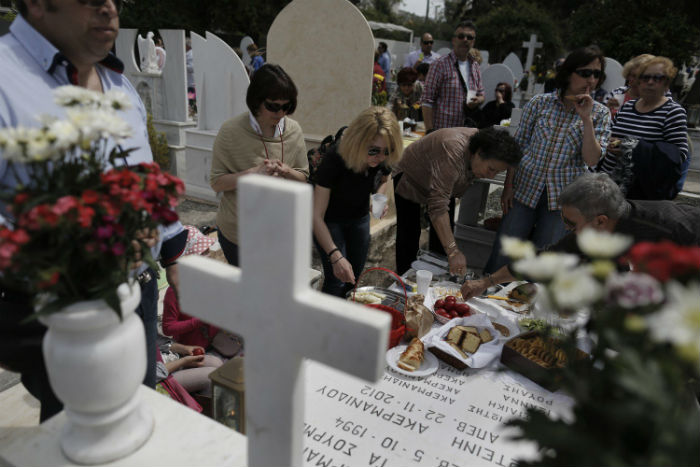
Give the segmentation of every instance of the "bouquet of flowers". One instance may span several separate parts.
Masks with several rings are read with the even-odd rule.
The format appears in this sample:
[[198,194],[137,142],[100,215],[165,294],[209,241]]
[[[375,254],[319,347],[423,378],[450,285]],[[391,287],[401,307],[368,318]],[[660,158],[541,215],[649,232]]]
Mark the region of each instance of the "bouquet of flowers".
[[388,98],[385,83],[385,79],[382,75],[376,73],[373,74],[372,91],[372,105],[377,106],[384,106],[388,103]]
[[[542,284],[546,305],[553,311],[569,315],[573,309],[589,308],[590,318],[585,328],[592,341],[591,358],[571,362],[562,372],[561,387],[576,400],[571,419],[552,420],[540,411],[528,410],[528,419],[512,421],[508,424],[520,428],[520,439],[535,441],[541,448],[540,457],[531,465],[696,465],[699,458],[700,409],[698,405],[700,356],[700,248],[678,246],[669,242],[632,244],[632,239],[620,235],[597,232],[589,229],[578,235],[579,248],[593,261],[580,265],[576,256],[548,253],[535,256],[532,246],[512,238],[504,243],[504,249],[519,258],[512,266],[520,275],[535,276]],[[575,329],[562,338],[573,356],[577,333]],[[616,262],[632,271],[619,273]]]
[[36,297],[37,314],[52,313],[78,301],[101,299],[119,313],[120,303],[116,293],[117,285],[128,281],[136,262],[141,260],[156,266],[142,237],[160,224],[167,224],[178,220],[174,208],[184,188],[180,180],[162,171],[156,163],[128,167],[125,163],[129,151],[119,146],[131,132],[117,112],[130,106],[129,98],[121,92],[96,93],[79,87],[65,86],[56,89],[54,96],[58,104],[66,108],[67,119],[41,117],[41,127],[0,129],[0,153],[7,165],[6,170],[16,178],[16,186],[0,186],[0,197],[6,203],[10,217],[0,228],[0,281],[7,287]]

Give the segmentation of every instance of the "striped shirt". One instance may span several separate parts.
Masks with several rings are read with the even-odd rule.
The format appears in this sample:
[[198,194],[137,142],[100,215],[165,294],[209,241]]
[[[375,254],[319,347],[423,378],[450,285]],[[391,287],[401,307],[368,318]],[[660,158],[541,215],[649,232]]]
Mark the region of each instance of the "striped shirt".
[[[424,106],[433,108],[433,128],[435,129],[464,126],[465,117],[464,108],[466,101],[466,95],[459,75],[458,58],[452,50],[449,54],[434,62],[430,67],[425,83],[421,102]],[[476,91],[477,95],[483,95],[484,91],[479,64],[468,56],[470,75],[467,85],[470,90]]]
[[[682,162],[688,157],[687,124],[687,118],[685,109],[673,100],[669,99],[662,105],[646,113],[638,112],[635,107],[637,100],[627,101],[616,115],[613,122],[612,136],[618,138],[634,138],[652,142],[664,141],[674,144],[680,149]],[[599,163],[599,170],[611,174],[616,164],[616,158],[611,155]]]
[[[514,181],[515,199],[531,208],[535,208],[545,187],[547,191],[549,210],[560,210],[558,199],[563,188],[588,169],[582,155],[583,135],[583,122],[574,109],[567,109],[561,101],[556,92],[536,95],[524,108],[515,138],[519,144],[524,155],[517,169]],[[594,101],[591,115],[593,123],[595,137],[605,154],[610,133],[610,118],[608,108]]]

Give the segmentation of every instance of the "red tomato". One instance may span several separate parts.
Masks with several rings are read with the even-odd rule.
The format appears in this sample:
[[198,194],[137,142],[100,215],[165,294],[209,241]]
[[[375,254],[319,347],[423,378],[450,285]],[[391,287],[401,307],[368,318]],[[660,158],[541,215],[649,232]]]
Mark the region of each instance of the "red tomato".
[[204,355],[204,349],[200,348],[197,348],[193,349],[192,353],[194,356],[203,355]]
[[445,302],[456,302],[456,297],[449,295],[444,298]]
[[445,302],[443,299],[439,299],[435,302],[434,307],[434,309],[440,308],[444,308],[445,304]]

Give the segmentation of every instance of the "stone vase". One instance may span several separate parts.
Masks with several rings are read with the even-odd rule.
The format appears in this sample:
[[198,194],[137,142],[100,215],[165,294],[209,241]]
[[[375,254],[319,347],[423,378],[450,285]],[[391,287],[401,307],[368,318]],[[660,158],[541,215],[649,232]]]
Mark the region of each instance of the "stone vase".
[[50,383],[56,395],[63,403],[67,420],[60,438],[62,452],[73,462],[86,465],[106,463],[123,457],[135,451],[148,440],[153,430],[154,420],[152,413],[141,401],[137,391],[146,373],[146,343],[142,321],[134,312],[140,301],[140,287],[135,283],[131,286],[125,283],[117,288],[122,308],[122,318],[102,300],[87,301],[74,304],[59,312],[39,318],[49,328],[43,340],[43,351]]

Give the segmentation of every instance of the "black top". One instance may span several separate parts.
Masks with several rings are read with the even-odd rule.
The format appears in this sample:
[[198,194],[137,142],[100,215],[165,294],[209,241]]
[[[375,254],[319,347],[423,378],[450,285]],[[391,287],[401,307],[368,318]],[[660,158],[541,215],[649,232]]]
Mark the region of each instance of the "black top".
[[375,168],[370,167],[360,173],[354,172],[346,166],[341,156],[334,150],[330,150],[324,157],[316,172],[316,184],[331,190],[330,197],[324,220],[333,222],[347,220],[358,219],[368,214],[369,210],[369,197],[380,184],[379,180],[382,176],[390,174],[391,170],[382,164]]
[[480,128],[485,128],[494,125],[499,125],[502,120],[510,118],[514,104],[511,102],[505,102],[502,104],[498,104],[496,100],[494,100],[487,103],[482,110],[482,116]]

